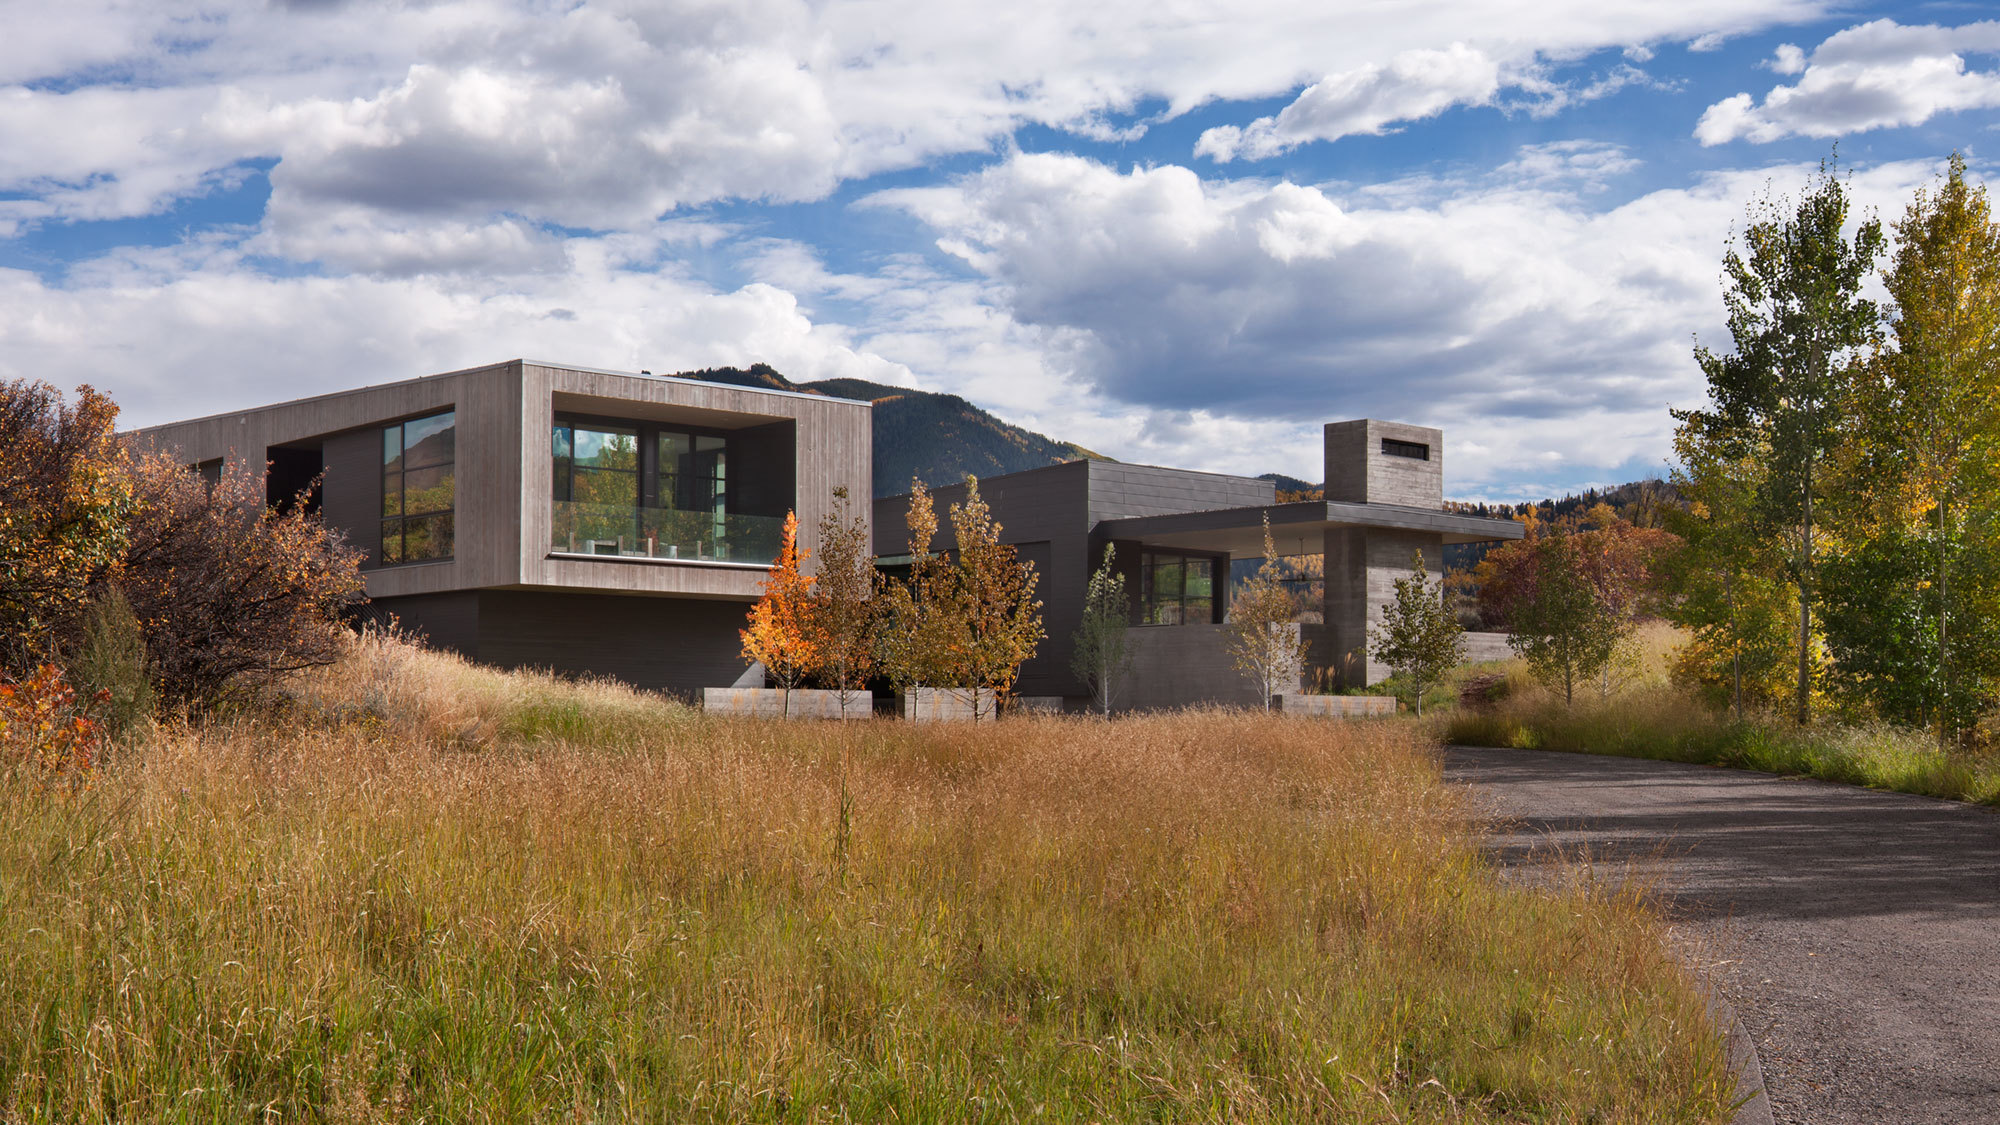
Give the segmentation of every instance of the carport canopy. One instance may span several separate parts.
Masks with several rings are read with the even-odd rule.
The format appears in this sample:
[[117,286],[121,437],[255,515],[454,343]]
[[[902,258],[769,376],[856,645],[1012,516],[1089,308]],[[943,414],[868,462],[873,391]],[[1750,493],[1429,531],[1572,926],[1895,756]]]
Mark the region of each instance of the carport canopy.
[[1240,558],[1263,556],[1263,523],[1267,514],[1280,555],[1320,553],[1325,531],[1352,528],[1393,530],[1440,534],[1445,544],[1523,539],[1525,527],[1514,520],[1474,516],[1410,506],[1340,501],[1308,501],[1302,502],[1103,520],[1094,529],[1100,539],[1137,540],[1149,546],[1221,553]]

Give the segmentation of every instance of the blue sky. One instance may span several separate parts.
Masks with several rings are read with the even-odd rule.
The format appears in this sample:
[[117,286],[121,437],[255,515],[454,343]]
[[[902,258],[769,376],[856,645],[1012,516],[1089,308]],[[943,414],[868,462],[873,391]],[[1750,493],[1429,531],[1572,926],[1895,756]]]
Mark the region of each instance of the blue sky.
[[75,2],[13,7],[0,46],[0,374],[110,390],[133,426],[519,356],[653,372],[764,361],[801,380],[842,375],[961,394],[1016,422],[1127,460],[1316,479],[1319,423],[1364,414],[1444,426],[1450,495],[1526,499],[1662,471],[1672,431],[1666,408],[1701,401],[1691,343],[1722,340],[1719,261],[1727,234],[1761,191],[1795,191],[1836,142],[1857,199],[1891,219],[1955,148],[1983,178],[2000,123],[2000,23],[1972,4],[1840,5],[1801,0],[1686,0],[1657,4],[1483,0],[1385,5],[855,2],[602,3],[573,0],[171,0]]

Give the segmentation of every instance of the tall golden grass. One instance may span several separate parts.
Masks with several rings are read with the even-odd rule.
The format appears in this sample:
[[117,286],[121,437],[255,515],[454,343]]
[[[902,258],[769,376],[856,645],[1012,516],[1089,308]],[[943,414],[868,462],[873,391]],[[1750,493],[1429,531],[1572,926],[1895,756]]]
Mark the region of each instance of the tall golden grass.
[[1437,720],[1441,739],[1451,743],[1614,755],[1727,766],[2000,806],[2000,754],[1991,746],[1965,750],[1942,750],[1929,732],[1828,717],[1804,729],[1785,717],[1751,709],[1742,718],[1714,709],[1670,682],[1668,672],[1681,634],[1658,623],[1641,632],[1624,680],[1608,697],[1586,690],[1572,706],[1533,682],[1522,660],[1499,665],[1509,689],[1491,705],[1455,710]]
[[702,1120],[1721,1121],[1731,1083],[1699,989],[1663,951],[1661,925],[1640,901],[1576,878],[1538,889],[1502,885],[1481,859],[1474,822],[1411,724],[1321,724],[1223,711],[1117,721],[1026,719],[976,727],[718,721],[624,689],[495,674],[373,641],[274,715],[163,735],[77,792],[0,779],[0,1115],[5,1122]]

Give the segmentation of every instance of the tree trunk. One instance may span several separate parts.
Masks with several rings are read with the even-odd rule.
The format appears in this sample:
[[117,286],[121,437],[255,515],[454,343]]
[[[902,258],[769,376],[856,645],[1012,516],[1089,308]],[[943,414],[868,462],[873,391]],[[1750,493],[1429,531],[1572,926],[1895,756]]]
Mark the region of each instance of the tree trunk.
[[1730,630],[1732,642],[1732,670],[1733,674],[1732,697],[1736,720],[1740,724],[1743,717],[1741,651],[1743,641],[1737,616],[1737,605],[1735,595],[1735,571],[1731,568],[1726,577],[1726,595],[1730,610]]
[[1948,628],[1949,586],[1947,515],[1948,500],[1941,500],[1938,506],[1939,516],[1939,556],[1938,567],[1939,599],[1937,633],[1940,698],[1938,719],[1940,747],[1945,746],[1950,735],[1950,668],[1948,652]]
[[1811,604],[1813,556],[1812,491],[1810,457],[1808,453],[1803,496],[1802,560],[1798,583],[1800,610],[1796,719],[1799,726],[1810,724],[1810,668]]

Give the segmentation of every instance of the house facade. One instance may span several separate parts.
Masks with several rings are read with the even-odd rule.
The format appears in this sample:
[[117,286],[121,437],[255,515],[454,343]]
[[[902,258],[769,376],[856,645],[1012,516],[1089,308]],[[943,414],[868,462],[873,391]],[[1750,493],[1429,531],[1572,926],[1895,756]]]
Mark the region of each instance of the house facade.
[[869,403],[526,360],[512,361],[154,427],[133,434],[138,445],[166,450],[205,474],[262,474],[271,503],[285,503],[318,480],[304,500],[360,550],[371,603],[437,645],[489,664],[606,675],[683,696],[742,677],[738,632],[777,551],[784,516],[796,510],[806,548],[837,486],[862,502],[871,485]]
[[[1083,460],[980,480],[980,492],[1018,556],[1036,565],[1048,639],[1023,667],[1017,689],[1023,694],[1083,698],[1088,689],[1071,670],[1072,636],[1080,622],[1088,579],[1109,545],[1132,602],[1131,669],[1119,698],[1125,708],[1150,708],[1207,702],[1255,705],[1258,691],[1229,660],[1224,632],[1230,583],[1261,562],[1266,518],[1281,556],[1322,556],[1324,568],[1299,626],[1313,645],[1307,675],[1325,670],[1342,683],[1378,682],[1389,670],[1367,653],[1369,634],[1420,550],[1433,576],[1442,572],[1444,545],[1520,538],[1524,530],[1514,521],[1467,516],[1446,511],[1442,494],[1444,442],[1440,430],[1374,420],[1353,420],[1324,426],[1325,500],[1280,504],[1270,481],[1196,471]],[[908,554],[907,495],[878,499],[874,515],[876,553],[891,563]],[[964,498],[963,484],[933,491],[942,529],[933,549],[952,549],[947,509]],[[1472,637],[1474,658],[1495,655],[1502,643],[1487,635]]]

